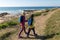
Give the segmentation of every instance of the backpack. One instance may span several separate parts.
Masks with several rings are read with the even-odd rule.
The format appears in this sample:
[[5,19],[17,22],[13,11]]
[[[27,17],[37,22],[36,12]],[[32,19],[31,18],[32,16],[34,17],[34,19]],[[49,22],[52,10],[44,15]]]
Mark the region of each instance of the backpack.
[[32,19],[30,17],[28,20],[28,24],[29,26],[32,25]]
[[20,16],[19,20],[20,24],[23,20],[23,16]]

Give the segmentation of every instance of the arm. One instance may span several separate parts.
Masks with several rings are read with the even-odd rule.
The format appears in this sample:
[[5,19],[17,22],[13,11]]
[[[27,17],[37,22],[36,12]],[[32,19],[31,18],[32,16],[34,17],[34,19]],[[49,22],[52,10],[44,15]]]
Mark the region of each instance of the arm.
[[28,20],[25,20],[26,23]]

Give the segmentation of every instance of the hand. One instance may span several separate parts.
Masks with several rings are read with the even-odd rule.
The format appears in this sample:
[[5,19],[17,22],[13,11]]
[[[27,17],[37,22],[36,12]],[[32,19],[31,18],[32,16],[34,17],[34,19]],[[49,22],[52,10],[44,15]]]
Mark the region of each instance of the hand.
[[20,25],[21,26],[22,26],[21,22]]
[[26,23],[28,20],[25,20]]

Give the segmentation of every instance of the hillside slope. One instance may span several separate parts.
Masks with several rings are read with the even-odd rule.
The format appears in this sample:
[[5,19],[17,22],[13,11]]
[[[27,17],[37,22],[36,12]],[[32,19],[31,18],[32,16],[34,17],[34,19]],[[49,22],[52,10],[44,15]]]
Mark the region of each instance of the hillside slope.
[[35,25],[34,23],[36,31],[36,34],[37,32],[38,36],[41,36],[38,38],[37,36],[35,39],[33,35],[31,38],[26,38],[26,35],[24,33],[22,34],[24,38],[18,39],[18,32],[17,30],[17,33],[16,33],[12,35],[7,39],[12,40],[33,40],[31,39],[36,40],[38,40],[36,39],[41,40],[39,39],[43,40],[43,38],[40,38],[40,37],[45,35],[46,22],[51,16],[52,15],[59,10],[60,10],[60,9],[57,9],[53,11],[49,11],[47,15],[45,16],[43,16],[43,14],[40,16],[38,16],[34,18],[35,20]]
[[60,9],[54,13],[46,22],[46,35],[50,35],[53,34],[55,36],[51,39],[49,40],[60,40]]

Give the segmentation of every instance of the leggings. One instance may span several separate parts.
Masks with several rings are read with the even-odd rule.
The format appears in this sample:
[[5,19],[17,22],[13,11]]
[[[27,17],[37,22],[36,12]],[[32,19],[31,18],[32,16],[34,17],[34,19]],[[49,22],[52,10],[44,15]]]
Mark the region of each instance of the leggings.
[[29,28],[28,31],[27,36],[29,36],[31,30],[32,30],[35,36],[35,28]]
[[23,24],[20,30],[19,37],[24,30],[25,35],[26,33],[25,26]]

